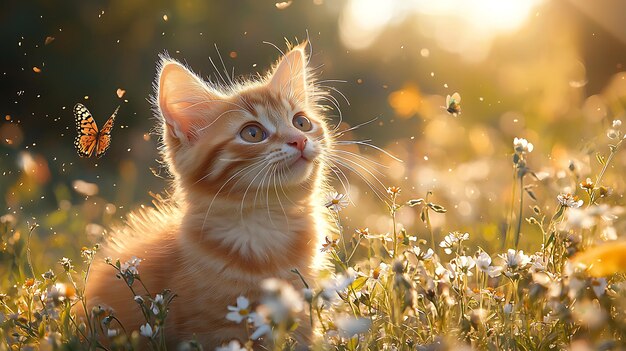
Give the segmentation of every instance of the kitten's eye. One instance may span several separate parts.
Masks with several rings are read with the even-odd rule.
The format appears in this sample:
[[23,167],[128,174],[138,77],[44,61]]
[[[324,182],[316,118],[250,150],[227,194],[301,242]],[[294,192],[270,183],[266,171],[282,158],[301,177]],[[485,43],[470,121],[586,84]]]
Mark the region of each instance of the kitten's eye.
[[310,120],[302,113],[299,113],[294,116],[293,121],[293,125],[298,129],[302,131],[307,132],[311,130],[312,128],[312,124]]
[[266,139],[267,135],[265,131],[258,125],[254,124],[249,124],[242,129],[240,133],[241,138],[248,142],[253,143],[257,143],[262,141]]

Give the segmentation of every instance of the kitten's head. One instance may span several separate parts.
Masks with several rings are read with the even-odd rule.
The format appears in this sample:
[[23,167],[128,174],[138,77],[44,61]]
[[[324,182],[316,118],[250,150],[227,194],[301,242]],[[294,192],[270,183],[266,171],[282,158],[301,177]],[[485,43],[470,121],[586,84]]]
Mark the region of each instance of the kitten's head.
[[157,92],[156,102],[163,125],[164,156],[180,188],[190,192],[211,195],[222,194],[231,198],[244,194],[273,193],[291,189],[303,194],[311,188],[302,184],[315,184],[321,176],[321,160],[330,144],[327,127],[319,110],[313,85],[309,74],[304,46],[300,45],[292,49],[280,59],[265,77],[257,81],[232,83],[220,87],[207,83],[180,63],[168,58],[162,60],[156,88]]

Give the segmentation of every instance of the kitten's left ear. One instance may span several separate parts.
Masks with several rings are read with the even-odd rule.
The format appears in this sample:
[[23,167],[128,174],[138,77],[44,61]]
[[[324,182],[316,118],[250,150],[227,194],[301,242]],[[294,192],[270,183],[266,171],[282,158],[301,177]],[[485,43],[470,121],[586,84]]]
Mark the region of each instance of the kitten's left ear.
[[225,101],[225,97],[209,87],[203,80],[177,61],[163,57],[157,82],[157,103],[164,121],[164,130],[168,135],[182,143],[186,144],[196,139],[198,129],[219,117],[219,111],[224,107],[221,102]]
[[307,69],[306,71],[307,60],[305,50],[306,42],[297,46],[287,53],[278,63],[271,76],[270,85],[271,89],[278,93],[285,93],[290,94],[298,98],[307,99]]

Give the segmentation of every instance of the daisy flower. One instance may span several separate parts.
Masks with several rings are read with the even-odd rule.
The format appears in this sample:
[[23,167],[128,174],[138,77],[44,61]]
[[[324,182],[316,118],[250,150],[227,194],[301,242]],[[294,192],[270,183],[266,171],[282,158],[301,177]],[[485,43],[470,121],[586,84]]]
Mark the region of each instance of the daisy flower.
[[337,246],[338,238],[337,240],[333,240],[326,236],[325,239],[325,243],[322,243],[322,247],[320,251],[323,252],[328,252],[336,248]]
[[239,324],[246,318],[250,316],[249,304],[249,300],[243,296],[239,296],[237,299],[237,306],[229,306],[227,307],[230,312],[226,315],[226,319],[235,322]]
[[560,204],[565,207],[572,208],[578,208],[582,206],[583,204],[583,200],[579,200],[576,196],[574,196],[570,193],[562,193],[557,196],[557,199]]
[[332,192],[331,192],[326,196],[326,200],[325,207],[335,212],[339,212],[342,209],[347,207],[349,203],[346,194],[340,194],[334,191]]
[[391,195],[396,195],[400,193],[401,191],[402,190],[398,187],[396,186],[392,186],[387,188],[387,193]]

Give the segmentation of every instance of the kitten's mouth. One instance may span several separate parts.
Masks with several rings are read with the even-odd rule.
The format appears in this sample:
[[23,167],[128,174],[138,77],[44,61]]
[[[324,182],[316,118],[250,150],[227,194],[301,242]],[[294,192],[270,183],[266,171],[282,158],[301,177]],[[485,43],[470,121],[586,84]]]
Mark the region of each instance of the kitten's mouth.
[[311,161],[311,159],[307,158],[302,154],[298,156],[293,158],[293,161],[291,161],[287,164],[290,165],[287,167],[299,166],[299,165],[303,166],[308,165]]
[[302,155],[298,157],[294,159],[294,160],[291,164],[291,165],[295,165],[299,163],[303,163],[305,164],[310,162],[309,158],[308,160],[304,155]]

